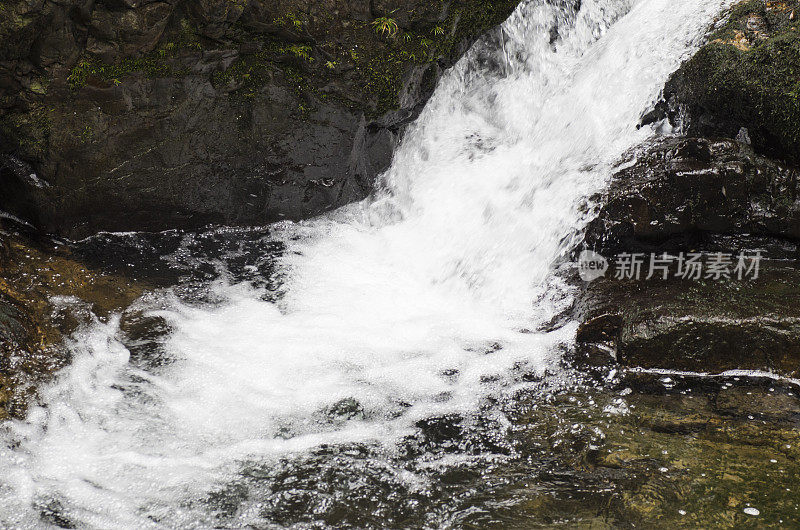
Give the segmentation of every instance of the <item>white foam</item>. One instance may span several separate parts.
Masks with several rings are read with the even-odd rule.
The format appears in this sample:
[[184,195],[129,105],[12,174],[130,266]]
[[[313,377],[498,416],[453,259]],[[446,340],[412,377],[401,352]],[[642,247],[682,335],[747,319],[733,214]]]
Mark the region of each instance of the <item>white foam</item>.
[[[275,228],[289,246],[283,264],[286,294],[278,304],[263,301],[260,290],[219,282],[212,287],[216,305],[187,305],[168,293],[147,297],[135,311],[167,319],[173,331],[163,348],[171,362],[155,369],[131,365],[116,319],[84,328],[68,344],[76,360],[42,396],[47,408],[34,408],[26,421],[7,424],[4,438],[15,447],[0,449],[0,525],[37,527],[41,505],[57,501],[64,516],[84,527],[108,528],[208,525],[208,515],[196,500],[237,473],[239,462],[253,459],[265,461],[327,443],[374,441],[388,444],[413,430],[416,420],[440,414],[474,410],[486,396],[507,390],[512,368],[521,364],[534,373],[554,364],[556,344],[573,340],[574,323],[552,332],[536,331],[571,303],[571,293],[552,270],[586,220],[579,210],[586,197],[602,187],[619,155],[651,134],[636,128],[639,116],[656,97],[667,76],[700,41],[704,29],[728,0],[583,0],[580,13],[538,2],[526,2],[505,25],[503,76],[479,69],[476,50],[444,78],[425,111],[403,141],[374,198],[301,226],[284,223]],[[330,422],[324,411],[343,398],[354,398],[363,409],[363,418]],[[557,23],[562,39],[552,46],[550,28]]]

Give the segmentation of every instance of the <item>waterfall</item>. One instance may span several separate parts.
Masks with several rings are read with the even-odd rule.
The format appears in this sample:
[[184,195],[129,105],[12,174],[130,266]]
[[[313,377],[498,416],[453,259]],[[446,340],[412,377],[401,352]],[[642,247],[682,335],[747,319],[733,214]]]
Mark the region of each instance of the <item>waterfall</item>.
[[[620,154],[646,140],[654,132],[636,127],[640,116],[656,99],[667,77],[700,43],[710,22],[731,0],[532,0],[523,3],[495,35],[477,44],[443,79],[419,119],[406,131],[391,164],[369,199],[310,222],[271,226],[269,237],[286,245],[277,263],[278,291],[222,279],[189,294],[179,287],[151,292],[122,314],[82,326],[65,344],[74,360],[41,395],[42,406],[32,407],[26,420],[9,422],[0,429],[0,526],[32,528],[45,523],[95,528],[147,528],[209,526],[218,521],[207,501],[242,475],[324,447],[366,444],[391,453],[399,440],[413,435],[423,420],[490,409],[492,401],[527,384],[514,374],[558,371],[560,347],[571,343],[576,324],[547,325],[572,305],[574,290],[559,271],[591,209],[588,198],[603,188]],[[240,494],[232,525],[270,525],[262,509],[271,492],[267,476],[262,498],[252,492]],[[159,322],[168,330],[150,343],[151,359],[132,355],[126,321]],[[412,484],[416,479],[388,466],[384,472]]]

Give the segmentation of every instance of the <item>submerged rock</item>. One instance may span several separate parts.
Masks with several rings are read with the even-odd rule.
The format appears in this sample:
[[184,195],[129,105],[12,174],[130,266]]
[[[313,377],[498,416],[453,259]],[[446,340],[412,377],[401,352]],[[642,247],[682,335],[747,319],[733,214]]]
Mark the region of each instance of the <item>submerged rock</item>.
[[101,230],[148,230],[195,227],[209,223],[262,224],[276,220],[305,218],[365,196],[372,188],[373,178],[388,166],[400,129],[418,114],[444,68],[453,64],[482,33],[503,21],[519,2],[512,0],[488,3],[476,0],[450,0],[432,5],[412,2],[223,0],[148,2],[31,2],[15,0],[0,5],[0,156],[0,207],[49,231],[77,238]]
[[326,412],[329,417],[348,420],[356,418],[359,419],[363,419],[364,415],[364,408],[355,398],[344,398],[329,407]]
[[69,248],[52,240],[31,237],[11,227],[0,227],[0,340],[0,421],[8,416],[21,417],[39,385],[49,380],[55,372],[69,361],[64,348],[60,347],[64,337],[92,318],[106,318],[110,313],[128,305],[143,293],[143,286],[121,277],[97,272],[87,268],[73,257]]
[[[585,528],[660,527],[716,528],[745,526],[780,527],[793,519],[799,504],[792,482],[797,469],[798,441],[798,386],[792,382],[758,377],[703,377],[682,374],[620,370],[606,376],[602,387],[570,390],[545,397],[534,391],[509,413],[514,427],[513,437],[519,460],[502,464],[482,478],[482,483],[495,486],[485,502],[467,518],[468,526],[564,526]],[[747,523],[746,507],[759,507],[762,518]]]

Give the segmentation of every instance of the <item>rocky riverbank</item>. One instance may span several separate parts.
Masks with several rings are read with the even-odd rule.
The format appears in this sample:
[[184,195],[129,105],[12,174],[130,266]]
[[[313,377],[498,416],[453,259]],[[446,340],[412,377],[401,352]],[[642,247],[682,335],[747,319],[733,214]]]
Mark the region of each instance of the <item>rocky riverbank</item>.
[[302,219],[359,199],[371,191],[374,177],[388,166],[400,129],[415,117],[429,97],[443,69],[453,64],[473,41],[509,16],[518,1],[489,2],[462,0],[429,3],[391,0],[348,2],[334,0],[321,2],[256,0],[45,2],[30,0],[0,1],[0,165],[0,207],[46,231],[78,238],[101,230],[151,230],[198,227],[208,223],[262,224],[283,219]]
[[[545,325],[580,322],[573,358],[549,355],[553,334],[527,328],[513,335],[481,313],[458,313],[473,301],[459,289],[490,284],[480,251],[422,263],[431,282],[393,282],[416,268],[419,248],[436,254],[436,245],[404,245],[413,231],[366,247],[360,237],[329,238],[309,251],[304,224],[288,234],[284,226],[183,230],[206,223],[246,224],[305,217],[363,196],[406,122],[414,117],[443,67],[452,62],[473,34],[513,7],[504,3],[285,2],[280,7],[252,0],[40,2],[0,0],[0,34],[15,44],[0,51],[1,133],[0,205],[16,215],[0,217],[0,418],[3,429],[0,518],[11,526],[173,526],[536,527],[784,527],[798,517],[800,309],[800,206],[792,134],[776,117],[792,111],[793,54],[782,44],[796,33],[794,2],[743,2],[719,25],[707,44],[668,81],[662,102],[641,121],[671,135],[654,139],[620,161],[585,233],[585,246],[613,259],[607,277],[584,283],[574,311]],[[430,311],[412,312],[443,273],[458,279],[459,297],[434,300]],[[528,202],[517,195],[486,208],[464,208],[491,224]],[[466,229],[453,248],[469,247],[476,227],[446,207],[436,222]],[[616,269],[634,254],[670,258],[668,269],[648,270],[649,260],[615,279]],[[165,232],[102,233],[74,242],[43,234],[43,229],[77,237],[105,228],[166,228]],[[507,146],[460,133],[476,143],[476,159]],[[507,224],[477,234],[491,247]],[[508,236],[518,258],[529,259],[531,247]],[[36,393],[74,355],[58,384]],[[637,5],[665,14],[675,7],[656,1]],[[572,301],[559,287],[542,305]],[[527,209],[547,216],[550,194]],[[542,33],[545,58],[558,36]],[[486,157],[485,166],[508,169],[504,159]],[[372,304],[366,279],[383,287]],[[646,33],[635,40],[638,51],[655,40]],[[703,272],[685,274],[689,254]],[[370,260],[409,264],[385,270]],[[639,9],[639,21],[660,20]],[[763,75],[770,85],[749,83]]]
[[[682,65],[666,84],[663,100],[643,120],[644,125],[660,120],[670,121],[680,134],[656,140],[623,160],[605,196],[596,198],[601,205],[598,217],[587,226],[585,246],[611,257],[640,252],[643,261],[640,279],[615,277],[614,262],[607,276],[587,285],[576,312],[583,323],[578,333],[579,351],[594,362],[618,362],[624,365],[715,372],[732,369],[756,369],[796,376],[800,367],[800,330],[796,304],[800,274],[800,202],[797,170],[800,123],[800,103],[796,72],[800,71],[798,3],[756,0],[738,3],[696,55]],[[685,275],[676,278],[678,256],[699,255],[705,266],[718,255],[730,256],[729,276]],[[741,278],[735,271],[738,256],[761,256],[759,277]],[[674,261],[666,280],[658,270],[648,281],[650,257],[666,254]]]

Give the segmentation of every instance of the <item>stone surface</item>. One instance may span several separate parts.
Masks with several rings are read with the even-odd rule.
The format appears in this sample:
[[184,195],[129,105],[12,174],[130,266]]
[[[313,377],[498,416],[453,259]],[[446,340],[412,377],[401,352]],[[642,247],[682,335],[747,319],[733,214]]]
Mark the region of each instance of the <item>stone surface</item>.
[[800,5],[799,1],[747,0],[737,4],[721,26],[710,37],[708,42],[672,76],[666,85],[661,113],[652,114],[650,119],[667,114],[689,135],[738,137],[752,143],[757,152],[795,164],[800,164],[800,80],[796,74],[800,69]]
[[673,369],[715,373],[733,369],[763,370],[794,376],[800,375],[800,306],[792,302],[800,298],[800,264],[795,261],[765,261],[761,263],[758,279],[688,279],[655,277],[649,280],[618,280],[613,275],[590,283],[581,298],[579,319],[583,322],[576,335],[584,356],[588,356],[594,362],[614,361],[626,366]]
[[[149,230],[200,226],[208,223],[253,224],[308,217],[367,195],[375,176],[387,167],[400,129],[414,118],[430,95],[443,68],[452,64],[476,38],[506,18],[517,4],[516,0],[489,3],[476,0],[455,0],[428,4],[410,1],[387,2],[220,0],[147,2],[130,0],[43,2],[18,0],[0,3],[0,165],[0,208],[31,221],[40,228],[77,238],[101,230]],[[398,25],[395,35],[380,34],[372,24],[388,16]]]
[[86,267],[74,258],[70,249],[56,241],[36,236],[4,222],[0,227],[0,335],[0,421],[8,416],[21,417],[40,384],[49,380],[56,371],[69,361],[60,342],[81,324],[93,318],[105,318],[111,313],[127,306],[143,292],[144,285],[114,274],[104,274]]
[[598,199],[602,205],[599,215],[587,228],[585,246],[607,252],[671,249],[687,251],[707,243],[712,236],[749,234],[786,240],[800,240],[800,202],[798,182],[799,171],[756,155],[750,147],[732,139],[671,138],[661,139],[634,153],[620,165],[624,167],[614,175],[608,191]]
[[[713,372],[735,369],[765,370],[795,376],[800,374],[800,310],[794,302],[800,295],[800,264],[797,245],[800,240],[800,206],[797,183],[799,171],[755,154],[751,146],[729,139],[664,137],[642,147],[621,162],[605,195],[596,198],[600,205],[598,216],[587,226],[585,245],[612,260],[606,277],[584,284],[585,289],[574,311],[581,324],[577,335],[579,360],[593,364],[617,363],[627,366]],[[678,276],[678,256],[702,252],[703,271],[698,279],[694,274]],[[617,274],[623,253],[640,253],[643,264],[637,279]],[[652,253],[662,257],[666,251],[672,260],[666,280],[659,269],[648,279]],[[709,275],[709,264],[720,253],[731,256],[724,277]],[[740,277],[738,255],[752,256],[762,254],[758,278],[751,269],[753,262],[746,258]]]

